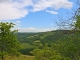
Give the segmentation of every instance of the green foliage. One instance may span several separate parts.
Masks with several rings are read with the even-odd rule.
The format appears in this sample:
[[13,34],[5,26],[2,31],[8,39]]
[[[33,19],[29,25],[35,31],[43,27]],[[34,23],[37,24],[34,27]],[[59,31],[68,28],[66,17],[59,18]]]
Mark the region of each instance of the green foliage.
[[55,34],[51,32],[44,32],[39,34],[40,38],[40,39],[44,39],[46,37],[50,35],[51,35]]
[[[72,34],[65,36],[65,37],[58,40],[57,43],[59,45],[58,48],[59,50],[58,51],[60,52],[64,59],[67,58],[70,60],[79,60],[80,56],[80,34],[78,33],[74,33],[74,35]],[[79,38],[78,36],[79,34]]]
[[64,37],[64,35],[66,35],[71,31],[67,30],[55,30],[57,31],[53,31],[49,33],[48,34],[45,38],[40,41],[44,44],[45,43],[53,43],[54,41],[54,43],[59,39]]
[[21,43],[26,42],[30,44],[33,44],[35,42],[33,41],[39,40],[39,36],[38,33],[17,33],[18,36],[17,36],[19,40]]
[[28,43],[21,43],[22,47],[22,50],[21,48],[19,52],[21,52],[21,54],[26,55],[31,55],[29,52],[33,50],[35,46],[32,45]]
[[16,36],[15,33],[16,31],[17,33],[17,30],[13,30],[12,32],[11,28],[13,28],[15,24],[6,22],[7,23],[3,22],[0,22],[0,55],[2,59],[3,60],[5,55],[7,54],[8,55],[18,55],[19,54],[18,51],[20,49],[20,45],[19,41],[18,41]]
[[33,51],[29,52],[31,53],[35,56],[35,60],[61,60],[62,58],[58,52],[51,47],[48,46],[48,44],[45,44],[42,49],[38,48],[35,48]]
[[[66,30],[57,30],[55,31],[49,32],[45,32],[41,33],[43,32],[39,33],[18,33],[18,38],[21,43],[24,47],[26,49],[28,49],[26,48],[31,46],[29,45],[37,46],[41,45],[39,44],[50,43],[50,44],[56,41],[65,35],[70,31]],[[26,45],[27,47],[25,47]]]
[[[60,32],[61,33],[61,31],[58,31],[57,34],[55,37],[58,36],[58,40],[55,40],[55,42],[49,42],[49,44],[43,44],[40,47],[36,48],[32,51],[31,52],[35,57],[36,60],[39,60],[40,59],[40,60],[54,60],[55,59],[55,60],[79,60],[80,59],[80,32],[74,32],[73,34],[72,32],[68,31],[67,32],[62,32],[61,36],[59,37],[59,35],[58,32]],[[51,41],[53,41],[48,38],[44,42],[47,42],[48,39]],[[54,36],[54,35],[53,36]],[[48,37],[48,36],[47,37]],[[50,36],[49,36],[50,37]],[[52,36],[51,37],[52,37]]]
[[[26,39],[24,42],[24,38],[22,44],[24,48],[24,50],[23,48],[20,52],[24,53],[22,54],[27,54],[32,55],[33,54],[35,57],[36,60],[42,59],[45,60],[54,60],[52,59],[59,60],[79,60],[80,58],[80,32],[78,31],[72,32],[74,31],[66,30],[55,30],[57,31],[47,32],[39,33],[35,33],[32,35],[28,36],[26,32],[25,35]],[[32,49],[34,51],[30,52],[33,53],[31,54],[29,53]],[[39,39],[36,38],[40,37],[39,38]],[[28,43],[23,43],[26,42]],[[47,43],[49,44],[44,44]],[[34,48],[37,47],[39,48]],[[22,32],[21,34],[23,34]]]

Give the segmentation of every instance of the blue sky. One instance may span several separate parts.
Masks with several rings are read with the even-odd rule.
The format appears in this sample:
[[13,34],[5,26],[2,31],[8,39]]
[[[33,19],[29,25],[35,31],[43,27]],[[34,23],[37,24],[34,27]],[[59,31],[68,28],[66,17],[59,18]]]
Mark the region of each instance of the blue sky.
[[56,24],[53,22],[57,21],[55,20],[58,19],[58,15],[65,18],[66,20],[66,16],[70,15],[68,13],[72,11],[72,9],[76,10],[74,9],[75,7],[75,0],[0,0],[0,21],[3,22],[12,22],[16,24],[15,29],[18,29],[20,33],[21,32],[41,32],[53,30],[56,30],[57,28]]

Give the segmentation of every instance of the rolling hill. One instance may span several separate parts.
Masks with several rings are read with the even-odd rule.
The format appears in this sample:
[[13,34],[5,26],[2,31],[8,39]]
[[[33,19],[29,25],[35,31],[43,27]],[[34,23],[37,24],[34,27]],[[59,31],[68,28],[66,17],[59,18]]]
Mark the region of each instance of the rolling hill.
[[26,54],[30,55],[30,53],[28,53],[36,47],[40,46],[42,44],[47,43],[52,44],[50,43],[55,43],[59,40],[64,42],[65,38],[67,41],[68,35],[70,37],[74,37],[74,35],[76,35],[76,37],[80,37],[80,34],[75,34],[76,33],[69,30],[58,30],[54,31],[45,32],[33,33],[17,33],[18,40],[19,40],[23,48],[21,49],[23,50],[20,50],[21,53],[26,55]]

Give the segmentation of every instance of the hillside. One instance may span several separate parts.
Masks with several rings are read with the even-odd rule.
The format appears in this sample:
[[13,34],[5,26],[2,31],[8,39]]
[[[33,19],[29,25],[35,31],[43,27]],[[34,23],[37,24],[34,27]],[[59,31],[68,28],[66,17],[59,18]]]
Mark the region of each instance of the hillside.
[[56,40],[57,40],[65,35],[66,35],[71,32],[68,30],[57,30],[55,31],[46,32],[34,33],[18,33],[17,35],[18,39],[21,43],[25,42],[31,44],[31,45],[35,45],[35,43],[42,43],[46,42],[49,43],[50,41],[53,42]]
[[[18,33],[17,36],[18,38],[21,43],[22,47],[23,47],[22,50],[19,51],[23,54],[30,54],[28,53],[36,47],[40,46],[42,44],[47,43],[52,44],[50,43],[55,43],[59,40],[64,41],[64,38],[67,39],[67,36],[70,36],[75,34],[68,30],[58,30],[54,31],[47,32],[33,33]],[[80,34],[77,34],[77,37],[80,37]]]

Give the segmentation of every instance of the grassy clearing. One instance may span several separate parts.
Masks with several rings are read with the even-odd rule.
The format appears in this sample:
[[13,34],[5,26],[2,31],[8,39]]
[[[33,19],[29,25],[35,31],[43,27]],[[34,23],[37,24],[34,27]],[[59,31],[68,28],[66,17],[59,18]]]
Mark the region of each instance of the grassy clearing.
[[23,49],[28,48],[32,48],[36,47],[30,44],[25,42],[26,43],[21,43]]
[[22,55],[21,56],[15,57],[8,57],[4,60],[34,60],[34,56]]
[[40,36],[40,39],[44,39],[46,37],[50,35],[53,35],[55,33],[53,32],[46,32],[48,33],[44,33],[43,36]]

